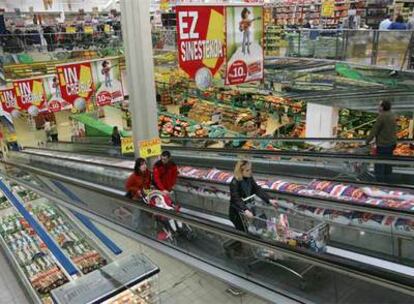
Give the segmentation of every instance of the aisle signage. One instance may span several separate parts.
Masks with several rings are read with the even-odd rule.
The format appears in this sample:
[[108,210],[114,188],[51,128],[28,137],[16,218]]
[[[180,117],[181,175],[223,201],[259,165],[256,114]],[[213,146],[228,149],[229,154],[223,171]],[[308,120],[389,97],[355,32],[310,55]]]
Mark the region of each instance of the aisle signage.
[[142,158],[146,158],[153,157],[161,155],[161,140],[158,138],[153,138],[155,139],[140,141],[139,144],[139,151],[140,155]]
[[134,151],[135,151],[132,137],[127,137],[125,138],[121,138],[121,153],[123,154],[127,154],[134,153]]
[[[195,79],[197,74],[206,81],[217,73],[224,62],[225,52],[224,15],[224,6],[176,6],[177,22],[177,42],[179,66],[190,78]],[[202,78],[199,82],[203,82]]]
[[0,95],[1,105],[4,112],[10,113],[15,109],[17,108],[17,100],[14,88],[6,88],[8,89],[4,89],[0,90]]
[[226,9],[226,33],[227,49],[226,60],[226,77],[225,81],[226,85],[235,85],[253,81],[261,81],[263,78],[264,62],[263,39],[263,6],[228,6]]
[[56,70],[58,75],[58,79],[61,93],[61,97],[67,102],[73,105],[76,99],[81,98],[88,100],[91,96],[93,92],[93,82],[92,73],[91,62],[83,62],[81,63],[74,63],[59,65],[56,66]]
[[13,81],[13,85],[15,92],[17,105],[19,109],[28,111],[31,114],[35,114],[45,106],[46,100],[46,96],[43,84],[43,79],[39,78],[37,79],[28,79]]

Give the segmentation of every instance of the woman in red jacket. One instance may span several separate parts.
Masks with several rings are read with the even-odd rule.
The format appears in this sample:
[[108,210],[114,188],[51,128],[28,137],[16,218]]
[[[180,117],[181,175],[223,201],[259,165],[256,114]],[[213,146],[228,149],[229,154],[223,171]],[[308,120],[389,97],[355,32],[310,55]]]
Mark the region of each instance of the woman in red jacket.
[[151,174],[147,167],[146,160],[142,158],[138,158],[135,163],[134,171],[128,178],[126,182],[125,187],[127,192],[127,196],[133,199],[139,199],[142,195],[144,189],[150,189],[151,181]]

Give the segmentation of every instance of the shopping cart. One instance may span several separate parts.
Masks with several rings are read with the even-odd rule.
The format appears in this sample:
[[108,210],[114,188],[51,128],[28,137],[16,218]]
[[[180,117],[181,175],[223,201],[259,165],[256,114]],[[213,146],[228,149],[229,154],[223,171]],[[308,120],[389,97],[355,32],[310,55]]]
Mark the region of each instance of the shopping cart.
[[[254,216],[250,218],[241,213],[241,216],[246,232],[265,240],[280,242],[296,248],[304,248],[316,252],[325,252],[327,241],[329,237],[329,228],[328,224],[299,214],[291,213],[287,214],[273,208],[259,205],[254,203],[248,203],[247,207],[253,212]],[[278,252],[269,249],[250,246],[245,246],[243,256],[235,256],[233,251],[238,249],[226,243],[225,248],[227,256],[231,258],[242,259],[247,262],[248,271],[251,272],[254,266],[260,263],[268,263],[286,271],[298,279],[302,290],[306,287],[305,275],[316,266],[296,260],[293,260]]]
[[[359,161],[351,158],[349,161],[343,161],[344,169],[336,178],[340,179],[344,177],[347,178],[352,178],[358,181],[375,181],[375,176],[372,175],[369,170],[370,168],[370,164],[363,160]],[[371,145],[362,145],[364,146],[359,146],[351,149],[347,149],[346,152],[353,155],[371,155]]]
[[[180,221],[168,218],[164,216],[156,215],[154,216],[156,225],[155,227],[157,232],[157,239],[165,241],[166,240],[174,244],[177,244],[177,236],[184,236],[188,240],[193,240],[196,236],[195,231],[188,225]],[[161,191],[157,190],[150,190],[143,197],[144,202],[150,206],[178,212],[180,211],[180,206],[174,203],[170,197],[170,196]]]

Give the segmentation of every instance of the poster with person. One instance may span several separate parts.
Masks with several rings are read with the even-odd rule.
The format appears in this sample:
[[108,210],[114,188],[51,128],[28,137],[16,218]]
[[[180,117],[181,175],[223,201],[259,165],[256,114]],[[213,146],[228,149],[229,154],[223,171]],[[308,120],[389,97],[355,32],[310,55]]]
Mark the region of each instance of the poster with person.
[[226,85],[235,85],[253,81],[261,81],[263,78],[263,64],[264,60],[263,45],[263,6],[258,6],[250,5],[248,6],[228,6],[226,9],[226,21],[227,55],[226,76],[225,81]]
[[73,105],[63,99],[60,89],[59,80],[57,75],[50,75],[43,78],[43,85],[45,90],[47,103],[47,107],[50,112],[57,112],[71,109],[72,106]]
[[95,85],[96,93],[96,104],[99,106],[103,106],[112,104],[119,101],[123,101],[124,97],[121,72],[120,66],[120,62],[119,58],[107,58],[100,60],[92,62],[93,72],[93,76]]

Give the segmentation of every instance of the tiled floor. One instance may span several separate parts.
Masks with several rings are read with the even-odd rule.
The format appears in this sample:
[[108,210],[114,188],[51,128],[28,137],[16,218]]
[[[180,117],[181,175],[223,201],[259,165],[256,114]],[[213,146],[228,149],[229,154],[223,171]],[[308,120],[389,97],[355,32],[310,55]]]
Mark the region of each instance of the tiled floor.
[[134,252],[141,252],[148,256],[161,270],[159,277],[161,303],[176,304],[188,304],[217,303],[230,304],[234,303],[253,304],[261,304],[266,302],[250,294],[245,294],[242,296],[233,296],[226,291],[228,285],[206,274],[189,267],[183,263],[166,256],[156,251],[107,228],[98,224],[96,225],[103,231],[124,250],[124,254],[130,254]]
[[21,286],[17,280],[16,276],[11,267],[8,263],[6,257],[4,256],[2,251],[0,251],[0,304],[24,304],[29,303]]

